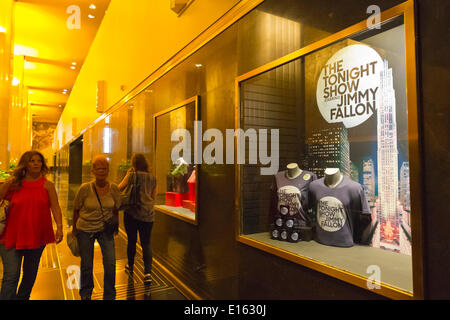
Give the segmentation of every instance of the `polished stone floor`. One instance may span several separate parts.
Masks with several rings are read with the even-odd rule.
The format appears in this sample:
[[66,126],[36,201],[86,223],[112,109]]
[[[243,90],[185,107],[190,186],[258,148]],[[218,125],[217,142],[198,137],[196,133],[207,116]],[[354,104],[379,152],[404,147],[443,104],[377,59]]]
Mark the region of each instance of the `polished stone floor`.
[[[65,239],[59,244],[51,244],[46,246],[41,259],[38,275],[31,296],[31,300],[79,300],[78,286],[80,258],[72,256]],[[152,284],[143,284],[143,269],[142,252],[139,244],[135,261],[135,271],[132,278],[123,271],[127,260],[126,255],[127,238],[122,225],[119,234],[115,239],[116,257],[116,282],[117,300],[185,300],[184,296],[173,286],[154,264],[152,272]],[[64,216],[65,232],[71,230],[72,214],[71,206],[75,193],[79,186],[75,185],[69,185],[65,176],[48,175],[49,180],[54,181],[58,194],[60,204]],[[103,272],[102,255],[99,246],[96,242],[94,257],[94,288],[92,300],[101,300],[103,295]],[[1,275],[3,267],[0,262]]]

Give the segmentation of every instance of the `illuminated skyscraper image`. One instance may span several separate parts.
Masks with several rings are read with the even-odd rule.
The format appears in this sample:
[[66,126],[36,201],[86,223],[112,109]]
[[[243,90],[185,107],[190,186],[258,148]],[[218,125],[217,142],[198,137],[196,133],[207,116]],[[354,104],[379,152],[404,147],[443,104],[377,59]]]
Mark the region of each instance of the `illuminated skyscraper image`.
[[380,90],[381,88],[382,102],[378,107],[377,116],[377,134],[378,194],[380,202],[380,214],[379,218],[380,226],[380,246],[393,251],[398,251],[400,243],[399,234],[399,218],[397,212],[398,190],[398,158],[397,139],[396,106],[395,93],[393,85],[392,69],[388,67],[388,63],[385,59],[383,69],[381,72]]
[[311,136],[306,139],[308,159],[304,166],[310,171],[316,173],[319,177],[323,177],[326,168],[339,168],[344,175],[350,176],[351,172],[350,159],[350,145],[348,139],[348,133],[346,128],[342,126],[343,127],[333,127],[320,130],[316,130],[312,132]]
[[409,161],[408,163],[407,161],[402,163],[400,170],[400,182],[399,195],[399,199],[401,200],[403,207],[406,211],[410,211],[411,209],[410,192]]
[[372,159],[369,159],[366,161],[363,160],[362,169],[362,176],[364,189],[366,197],[371,208],[375,206],[375,171],[374,164]]

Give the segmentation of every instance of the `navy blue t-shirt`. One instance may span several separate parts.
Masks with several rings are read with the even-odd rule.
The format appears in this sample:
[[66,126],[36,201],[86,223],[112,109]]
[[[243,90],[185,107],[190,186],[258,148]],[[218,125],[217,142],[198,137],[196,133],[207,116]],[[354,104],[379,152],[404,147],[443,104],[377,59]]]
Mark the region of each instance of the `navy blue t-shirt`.
[[[301,174],[297,177],[293,179],[286,177],[287,171],[283,171],[279,172],[275,175],[276,189],[278,196],[278,202],[284,204],[285,201],[290,202],[286,198],[295,194],[301,204],[300,206],[307,211],[308,203],[308,192],[309,186],[311,182],[317,179],[317,177],[314,173],[304,170],[302,170]],[[274,188],[274,186],[271,187]]]

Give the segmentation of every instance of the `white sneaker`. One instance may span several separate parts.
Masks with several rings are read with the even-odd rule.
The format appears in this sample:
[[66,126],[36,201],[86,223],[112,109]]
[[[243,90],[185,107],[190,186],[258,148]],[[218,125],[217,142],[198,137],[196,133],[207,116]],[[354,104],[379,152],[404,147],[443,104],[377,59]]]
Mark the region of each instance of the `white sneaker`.
[[145,283],[151,283],[152,281],[151,274],[145,274],[143,280]]

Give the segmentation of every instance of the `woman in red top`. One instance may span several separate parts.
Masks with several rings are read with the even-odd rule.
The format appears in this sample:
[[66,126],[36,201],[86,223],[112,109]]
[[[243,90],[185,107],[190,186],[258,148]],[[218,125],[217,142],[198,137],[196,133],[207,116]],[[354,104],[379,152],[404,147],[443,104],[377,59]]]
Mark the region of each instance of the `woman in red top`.
[[[21,157],[18,165],[13,173],[13,177],[2,185],[0,189],[0,200],[5,198],[11,202],[5,230],[1,238],[0,251],[3,263],[3,278],[0,299],[5,300],[17,299],[28,300],[36,278],[41,256],[46,244],[54,242],[58,243],[62,241],[63,236],[62,223],[62,216],[54,184],[44,178],[48,171],[43,155],[36,151],[27,151]],[[17,292],[17,287],[20,277],[22,261],[23,261],[23,277]],[[51,212],[57,226],[56,234],[54,234],[51,217]]]

